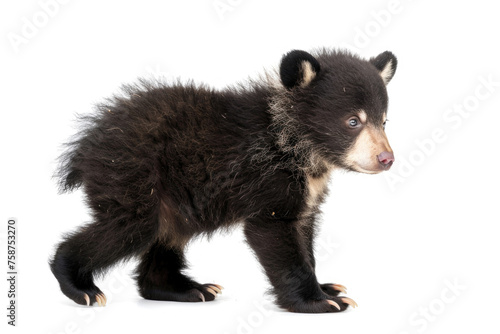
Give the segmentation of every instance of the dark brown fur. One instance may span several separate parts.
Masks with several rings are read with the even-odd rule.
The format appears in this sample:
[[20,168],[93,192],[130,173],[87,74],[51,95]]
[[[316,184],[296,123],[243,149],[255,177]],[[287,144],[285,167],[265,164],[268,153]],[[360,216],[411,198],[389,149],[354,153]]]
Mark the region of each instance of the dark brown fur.
[[[188,301],[213,300],[207,288],[181,273],[185,266],[183,251],[189,240],[200,235],[209,235],[243,221],[246,237],[266,271],[280,307],[299,312],[331,312],[339,311],[324,300],[335,300],[343,311],[347,306],[332,289],[317,282],[314,271],[313,238],[318,207],[327,190],[322,191],[312,205],[308,177],[321,178],[334,165],[343,168],[343,157],[355,139],[355,135],[345,129],[342,120],[356,109],[370,110],[369,119],[378,124],[387,107],[387,94],[379,72],[388,59],[395,61],[395,57],[387,52],[368,62],[346,52],[320,50],[314,56],[296,51],[284,56],[280,73],[286,87],[273,80],[260,80],[219,91],[195,84],[165,84],[142,81],[138,84],[124,87],[122,94],[98,106],[94,115],[82,117],[82,131],[67,146],[58,174],[62,191],[70,191],[82,186],[94,221],[66,236],[51,261],[51,268],[65,294],[79,304],[86,304],[85,293],[93,304],[100,291],[93,283],[93,276],[103,272],[116,262],[137,256],[141,259],[137,271],[137,282],[142,296],[149,299]],[[301,62],[316,59],[314,80],[304,87]]]

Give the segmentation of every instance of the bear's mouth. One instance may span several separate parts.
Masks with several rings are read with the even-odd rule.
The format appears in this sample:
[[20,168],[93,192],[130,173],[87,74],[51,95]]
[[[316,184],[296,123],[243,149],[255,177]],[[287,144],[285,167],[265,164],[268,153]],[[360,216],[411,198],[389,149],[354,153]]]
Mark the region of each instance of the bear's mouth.
[[390,169],[393,164],[393,162],[392,161],[386,164],[383,163],[379,161],[377,165],[369,166],[371,167],[360,165],[362,164],[355,163],[350,166],[349,169],[360,173],[369,174],[378,174],[382,172],[387,171]]

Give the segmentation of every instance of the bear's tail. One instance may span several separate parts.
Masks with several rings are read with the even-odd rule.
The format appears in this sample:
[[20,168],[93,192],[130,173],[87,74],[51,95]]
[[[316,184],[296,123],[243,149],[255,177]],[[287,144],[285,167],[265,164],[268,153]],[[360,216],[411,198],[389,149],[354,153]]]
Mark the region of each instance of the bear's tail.
[[54,176],[57,180],[60,193],[70,192],[79,188],[83,183],[84,174],[87,155],[95,146],[99,142],[98,117],[94,115],[87,116],[77,115],[77,120],[79,131],[70,141],[64,144],[64,151],[58,158],[59,164]]
[[59,192],[63,193],[66,192],[70,192],[74,190],[79,188],[83,182],[83,171],[76,166],[78,166],[77,159],[77,152],[69,152],[61,156],[61,162],[60,166],[55,175],[58,179]]

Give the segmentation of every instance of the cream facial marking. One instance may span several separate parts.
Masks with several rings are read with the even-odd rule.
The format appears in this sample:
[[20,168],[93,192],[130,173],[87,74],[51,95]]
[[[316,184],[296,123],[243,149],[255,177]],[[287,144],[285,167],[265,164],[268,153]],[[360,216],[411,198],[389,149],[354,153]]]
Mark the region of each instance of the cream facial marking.
[[383,130],[376,128],[370,125],[366,125],[361,131],[352,147],[349,151],[346,156],[345,162],[355,170],[359,172],[374,174],[383,171],[380,167],[377,155],[385,151],[393,153],[385,133]]
[[358,116],[360,120],[363,124],[366,124],[367,119],[367,115],[365,111],[364,110],[360,110],[358,113]]

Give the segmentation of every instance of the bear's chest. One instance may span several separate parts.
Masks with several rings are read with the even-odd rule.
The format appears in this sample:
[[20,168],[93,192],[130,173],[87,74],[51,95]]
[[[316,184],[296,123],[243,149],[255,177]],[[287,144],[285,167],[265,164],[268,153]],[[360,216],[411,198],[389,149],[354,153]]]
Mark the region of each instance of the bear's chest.
[[314,208],[319,205],[322,201],[327,191],[328,182],[330,181],[331,170],[329,170],[324,173],[318,176],[307,176],[306,181],[306,190],[307,188],[306,197],[306,203],[309,208]]

